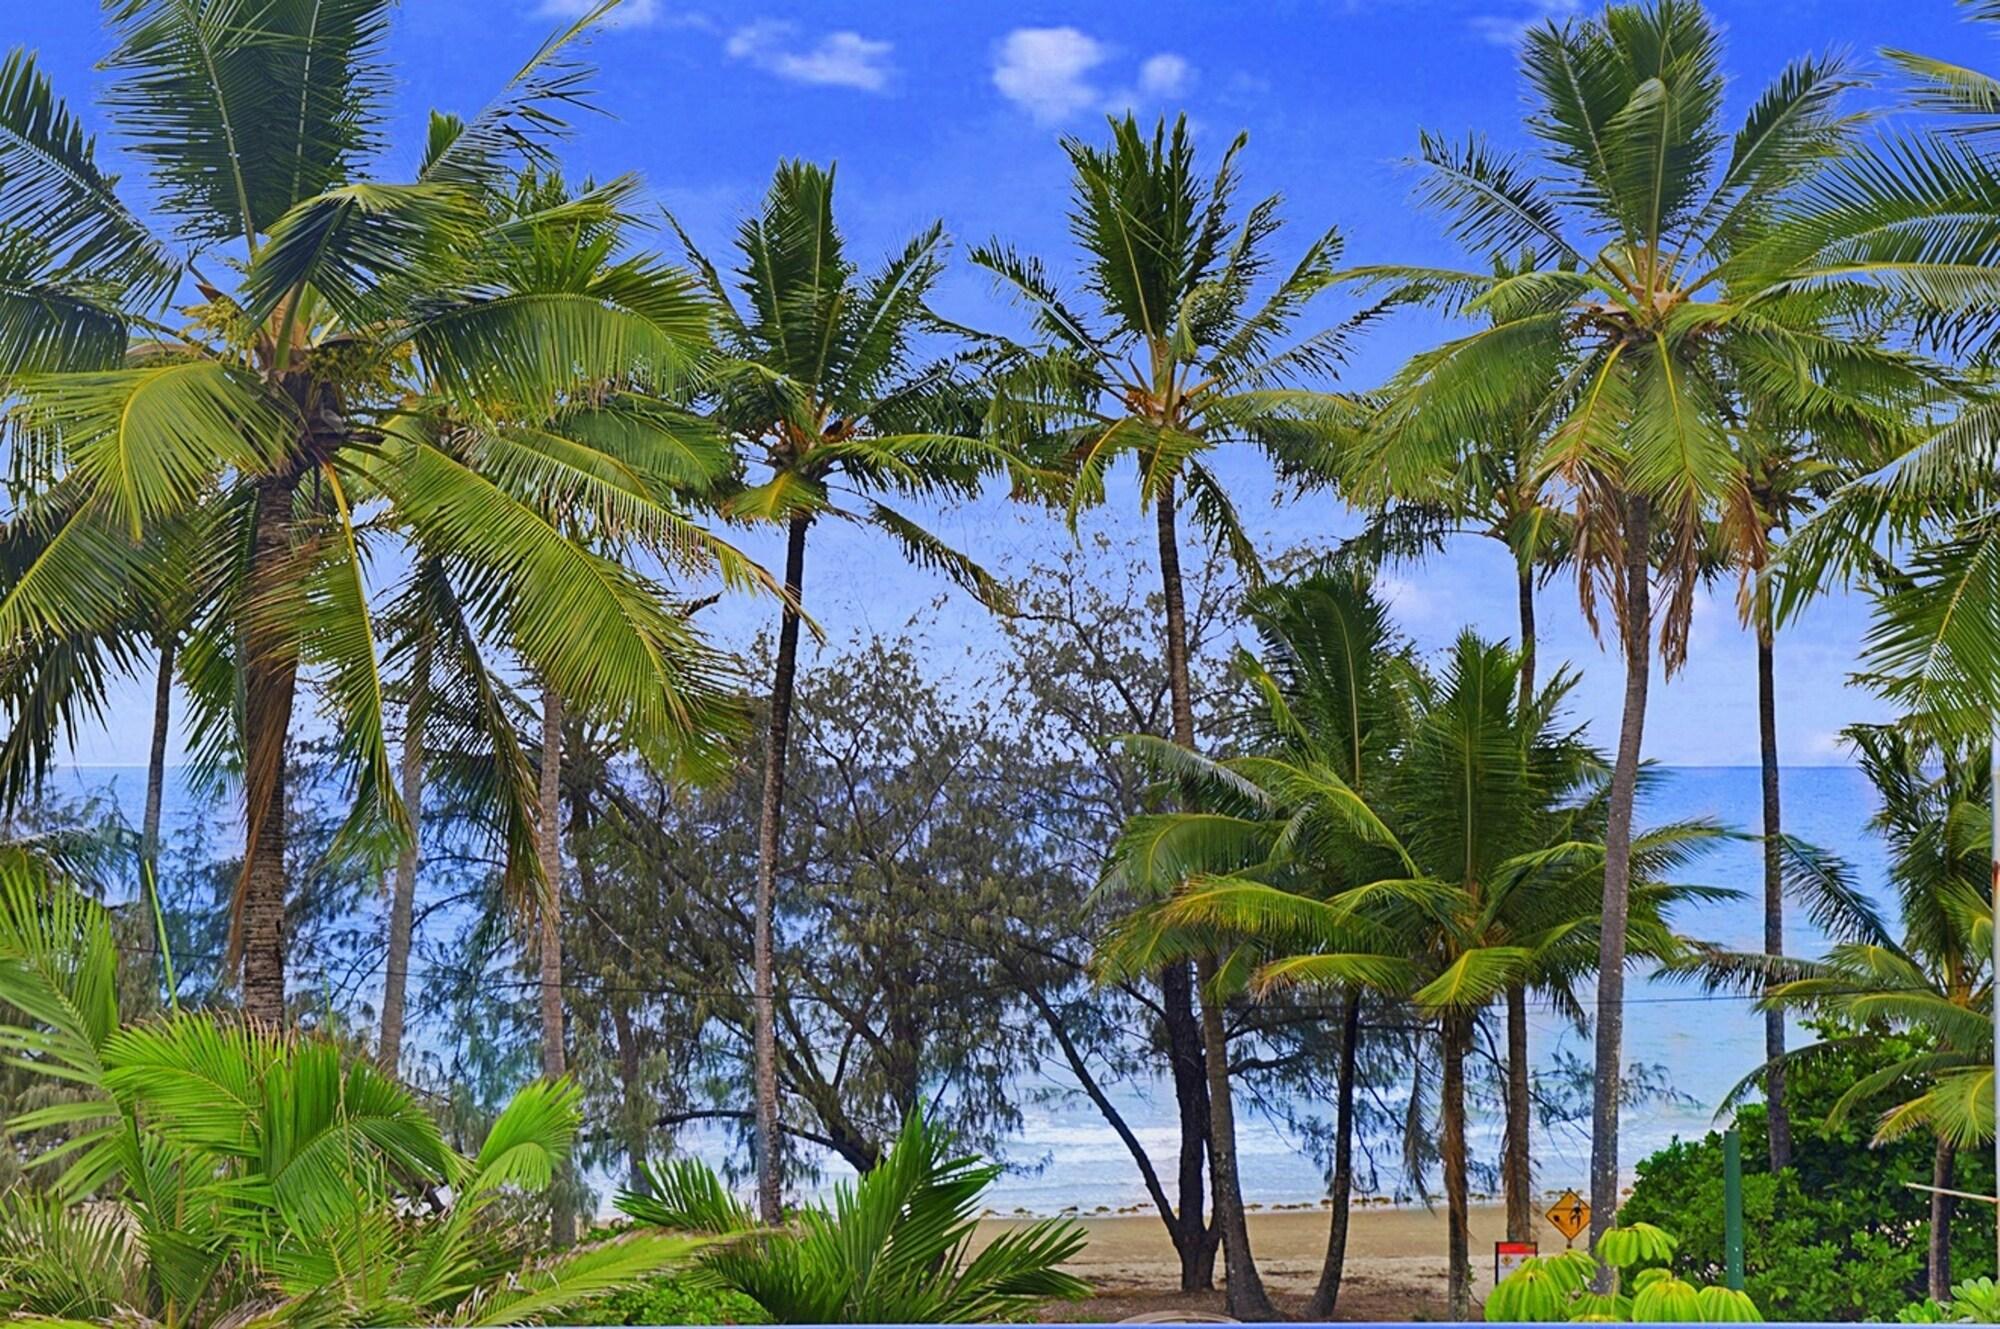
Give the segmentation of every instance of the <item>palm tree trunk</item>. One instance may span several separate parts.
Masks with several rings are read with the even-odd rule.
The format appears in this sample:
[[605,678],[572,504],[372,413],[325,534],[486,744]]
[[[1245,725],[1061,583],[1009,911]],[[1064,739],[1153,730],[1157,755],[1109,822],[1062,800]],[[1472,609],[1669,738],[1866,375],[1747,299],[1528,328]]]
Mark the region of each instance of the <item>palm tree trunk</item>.
[[[1607,815],[1599,966],[1597,987],[1590,1185],[1592,1247],[1615,1222],[1619,1195],[1618,1135],[1621,1092],[1622,1026],[1634,803],[1649,685],[1651,624],[1650,563],[1651,512],[1647,497],[1630,496],[1625,526],[1620,624],[1626,669],[1624,698]],[[1608,1270],[1600,1270],[1600,1289],[1608,1289]]]
[[[1531,1085],[1526,990],[1523,984],[1510,985],[1506,995],[1507,1077],[1505,1100],[1505,1139],[1501,1166],[1509,1241],[1534,1241],[1536,1232],[1532,1192]],[[1520,657],[1518,709],[1524,716],[1534,703],[1537,638],[1533,565],[1517,569]]]
[[1232,1096],[1228,1078],[1227,1043],[1224,1019],[1227,1005],[1214,989],[1218,969],[1213,953],[1204,955],[1197,961],[1197,979],[1201,986],[1201,1019],[1211,1110],[1210,1165],[1216,1202],[1216,1221],[1221,1233],[1226,1283],[1226,1304],[1230,1314],[1241,1320],[1270,1320],[1276,1318],[1251,1254],[1236,1155]]
[[1469,1016],[1451,1014],[1442,1020],[1441,1160],[1447,1204],[1448,1236],[1448,1316],[1457,1322],[1471,1318],[1471,1277],[1469,1223],[1469,1191],[1464,1058],[1472,1037]]
[[[562,756],[563,705],[559,695],[545,685],[542,694],[542,761],[539,773],[538,851],[545,887],[539,921],[539,960],[542,1075],[549,1080],[566,1074],[561,936],[562,870],[560,780]],[[551,1204],[551,1243],[561,1249],[575,1242],[576,1216],[559,1194]]]
[[[160,634],[154,713],[152,723],[140,845],[140,885],[143,893],[142,902],[150,915],[144,921],[150,932],[161,908],[158,895],[162,813],[167,740],[171,721],[172,691],[177,644],[175,634],[168,632]],[[164,956],[150,953],[145,968],[149,990],[156,987]]]
[[239,886],[235,938],[241,958],[241,995],[244,1014],[275,1029],[285,1022],[287,850],[286,744],[295,697],[299,655],[292,629],[272,608],[288,590],[294,477],[284,474],[265,478],[257,486],[254,542],[244,625],[246,856]]
[[[1216,1223],[1221,1232],[1229,1309],[1240,1319],[1268,1319],[1276,1316],[1260,1282],[1251,1253],[1237,1168],[1233,1107],[1229,1079],[1223,997],[1211,987],[1216,965],[1211,954],[1197,961],[1196,974],[1201,986],[1201,1035],[1210,1110],[1209,1155]],[[1156,515],[1166,616],[1167,662],[1175,741],[1192,751],[1196,745],[1189,670],[1189,642],[1177,537],[1175,491],[1170,480],[1158,495]]]
[[1517,569],[1517,600],[1518,604],[1520,669],[1518,687],[1518,703],[1523,714],[1530,708],[1535,697],[1537,632],[1533,566]]
[[144,887],[150,896],[157,890],[165,771],[165,758],[171,722],[172,693],[178,640],[171,634],[166,634],[160,639],[154,710],[150,740],[146,790],[141,833],[141,862]]
[[393,879],[378,1061],[391,1076],[397,1073],[404,1034],[409,959],[413,940],[414,895],[421,833],[422,778],[424,759],[423,732],[432,663],[432,639],[430,631],[420,628],[414,656],[400,767],[400,793],[410,824],[410,839],[399,855]]
[[1525,985],[1514,984],[1506,991],[1507,1049],[1506,1118],[1502,1165],[1508,1241],[1534,1241],[1536,1234],[1531,1140],[1532,1106],[1527,994]]
[[1361,1030],[1362,997],[1359,988],[1347,987],[1343,998],[1342,1035],[1337,1065],[1336,1114],[1333,1169],[1329,1191],[1330,1215],[1328,1243],[1319,1280],[1305,1311],[1307,1319],[1330,1320],[1338,1303],[1350,1223],[1353,1182],[1352,1154],[1358,1044]]
[[1951,1291],[1951,1223],[1956,1207],[1956,1198],[1940,1192],[1954,1188],[1955,1148],[1948,1140],[1939,1137],[1934,1148],[1927,1269],[1927,1292],[1930,1297],[1939,1301],[1949,1300]]
[[758,1206],[761,1222],[771,1226],[783,1221],[773,954],[773,925],[787,755],[795,683],[804,556],[810,518],[804,514],[792,516],[788,527],[785,578],[787,602],[783,610],[771,700],[758,838],[758,872],[754,904],[753,963],[754,1083]]
[[[1780,782],[1775,710],[1774,631],[1768,599],[1760,594],[1756,631],[1763,828],[1764,914],[1764,948],[1767,955],[1774,957],[1784,954]],[[1782,1010],[1770,1009],[1764,1015],[1767,1069],[1765,1086],[1768,1114],[1768,1143],[1770,1167],[1774,1173],[1789,1165],[1792,1152],[1792,1136],[1785,1090],[1785,1017]]]
[[1200,1023],[1195,1013],[1193,965],[1179,961],[1166,967],[1161,976],[1163,1019],[1180,1126],[1177,1203],[1172,1224],[1173,1240],[1180,1263],[1182,1292],[1212,1290],[1218,1231],[1205,1217],[1205,1176],[1211,1116]]

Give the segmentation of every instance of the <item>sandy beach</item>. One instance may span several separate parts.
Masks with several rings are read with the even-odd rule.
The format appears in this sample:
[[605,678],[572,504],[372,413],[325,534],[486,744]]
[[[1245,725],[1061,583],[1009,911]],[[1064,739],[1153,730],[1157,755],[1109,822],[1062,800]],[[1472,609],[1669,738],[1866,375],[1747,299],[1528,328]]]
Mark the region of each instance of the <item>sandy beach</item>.
[[[1441,1206],[1433,1211],[1419,1207],[1361,1208],[1352,1213],[1344,1283],[1336,1318],[1344,1320],[1397,1320],[1439,1318],[1445,1313],[1445,1217]],[[1084,1218],[1078,1221],[1090,1232],[1089,1244],[1068,1267],[1098,1290],[1091,1302],[1051,1308],[1047,1318],[1104,1321],[1171,1309],[1221,1310],[1219,1293],[1186,1297],[1178,1293],[1178,1265],[1164,1227],[1155,1215]],[[1282,1310],[1296,1311],[1316,1285],[1325,1249],[1329,1220],[1325,1209],[1254,1212],[1248,1215],[1252,1249],[1267,1288]],[[1493,1242],[1504,1235],[1504,1211],[1495,1205],[1472,1209],[1473,1260],[1477,1296],[1483,1298],[1491,1283]],[[995,1233],[1019,1226],[1021,1220],[989,1219],[981,1227]],[[1551,1230],[1543,1236],[1543,1250],[1561,1249],[1561,1238]]]

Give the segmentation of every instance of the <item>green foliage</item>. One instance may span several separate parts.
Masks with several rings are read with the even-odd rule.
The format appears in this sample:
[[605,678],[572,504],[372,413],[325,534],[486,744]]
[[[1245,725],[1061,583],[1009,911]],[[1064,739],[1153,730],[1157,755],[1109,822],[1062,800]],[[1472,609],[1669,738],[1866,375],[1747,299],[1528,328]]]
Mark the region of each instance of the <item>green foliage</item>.
[[664,1275],[626,1289],[571,1317],[573,1324],[596,1326],[644,1325],[723,1325],[763,1323],[765,1313],[755,1300],[731,1289],[714,1287],[684,1275]]
[[762,1232],[708,1169],[693,1161],[650,1170],[650,1194],[623,1193],[616,1202],[621,1210],[643,1224],[737,1238],[708,1247],[699,1264],[704,1279],[752,1298],[772,1323],[962,1323],[1004,1321],[1022,1316],[1042,1300],[1086,1296],[1088,1286],[1055,1267],[1082,1248],[1085,1232],[1069,1220],[1038,1220],[973,1250],[980,1196],[999,1173],[999,1166],[951,1154],[952,1139],[913,1114],[883,1161],[852,1184],[837,1187],[831,1206],[808,1206],[784,1231]]
[[[1610,1229],[1598,1241],[1595,1256],[1574,1250],[1526,1260],[1495,1288],[1484,1307],[1484,1319],[1490,1323],[1607,1322],[1668,1323],[1721,1323],[1760,1322],[1763,1318],[1751,1296],[1720,1286],[1699,1286],[1675,1276],[1667,1266],[1677,1248],[1674,1237],[1657,1227],[1641,1221]],[[1613,1288],[1608,1294],[1590,1290],[1600,1259],[1617,1273]]]
[[567,1157],[578,1126],[578,1092],[566,1082],[535,1082],[515,1096],[470,1158],[449,1147],[421,1099],[328,1035],[281,1035],[226,1015],[189,1012],[137,1023],[121,1017],[118,955],[106,913],[27,857],[0,860],[0,1046],[23,1068],[68,1084],[78,1095],[14,1116],[9,1128],[46,1141],[25,1184],[0,1197],[0,1311],[20,1317],[123,1318],[136,1314],[196,1329],[211,1325],[532,1324],[682,1261],[701,1243],[683,1236],[648,1232],[544,1257],[499,1217],[507,1196],[545,1187]]
[[1930,1297],[1914,1306],[1906,1307],[1896,1315],[1898,1321],[1904,1323],[1960,1323],[1991,1324],[2000,1323],[2000,1287],[1992,1279],[1983,1277],[1952,1286],[1950,1300],[1941,1303]]
[[[1778,1318],[1797,1320],[1889,1320],[1922,1294],[1926,1273],[1929,1201],[1905,1183],[1931,1184],[1934,1155],[1932,1140],[1918,1135],[1871,1147],[1868,1111],[1858,1112],[1837,1127],[1824,1124],[1829,1107],[1862,1076],[1913,1051],[1916,1043],[1906,1038],[1865,1054],[1840,1050],[1794,1064],[1787,1082],[1795,1133],[1793,1166],[1775,1176],[1768,1171],[1764,1107],[1749,1104],[1736,1117],[1743,1136],[1746,1290],[1759,1305]],[[1712,1133],[1699,1141],[1678,1141],[1637,1164],[1639,1181],[1620,1213],[1626,1221],[1672,1223],[1679,1237],[1674,1267],[1689,1278],[1719,1279],[1724,1266],[1722,1136]],[[1961,1204],[1951,1221],[1953,1268],[1972,1275],[1992,1269],[1991,1212]],[[1967,1152],[1957,1158],[1956,1188],[1990,1194],[1992,1165],[1982,1153]]]

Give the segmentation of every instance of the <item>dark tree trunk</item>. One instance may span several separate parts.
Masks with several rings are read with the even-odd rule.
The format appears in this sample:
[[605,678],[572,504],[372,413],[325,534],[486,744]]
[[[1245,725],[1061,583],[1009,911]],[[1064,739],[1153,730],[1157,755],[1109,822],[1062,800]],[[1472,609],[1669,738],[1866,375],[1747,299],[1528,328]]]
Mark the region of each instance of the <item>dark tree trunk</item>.
[[1469,1223],[1469,1191],[1464,1060],[1471,1040],[1470,1018],[1461,1014],[1452,1014],[1442,1020],[1441,1162],[1447,1202],[1448,1250],[1448,1314],[1453,1321],[1469,1320],[1471,1313],[1471,1277]]
[[[1227,1303],[1232,1314],[1244,1319],[1267,1319],[1275,1316],[1262,1286],[1251,1254],[1236,1162],[1236,1146],[1222,998],[1206,989],[1201,995],[1201,1038],[1209,1104],[1209,1155],[1215,1225],[1220,1231],[1227,1282]],[[1175,486],[1169,480],[1156,499],[1156,515],[1166,620],[1167,661],[1175,741],[1190,750],[1196,749],[1189,660],[1190,649],[1177,535]],[[1196,963],[1204,989],[1215,966],[1212,955]]]
[[1339,1051],[1333,1169],[1329,1191],[1330,1209],[1328,1243],[1318,1283],[1306,1309],[1306,1317],[1317,1320],[1330,1319],[1337,1306],[1342,1279],[1350,1220],[1353,1183],[1354,1106],[1358,1045],[1361,1029],[1362,999],[1359,989],[1349,987],[1344,994],[1342,1014],[1342,1038]]
[[[1783,909],[1782,828],[1775,706],[1774,631],[1769,604],[1761,596],[1756,627],[1763,829],[1764,909],[1764,948],[1767,955],[1775,957],[1784,954]],[[1767,1069],[1765,1087],[1768,1110],[1769,1161],[1773,1173],[1788,1166],[1792,1155],[1792,1135],[1785,1089],[1785,1017],[1782,1010],[1772,1009],[1764,1014]]]
[[[539,960],[542,1075],[551,1080],[566,1074],[561,929],[563,867],[561,840],[561,779],[563,706],[558,694],[545,686],[542,695],[542,764],[539,772],[538,853],[546,890],[539,911]],[[577,1217],[559,1193],[551,1205],[551,1243],[560,1249],[574,1243]]]
[[1177,1174],[1177,1203],[1172,1221],[1173,1240],[1180,1263],[1182,1292],[1211,1290],[1219,1231],[1205,1219],[1206,1171],[1210,1110],[1201,1032],[1193,1001],[1194,976],[1191,963],[1183,962],[1170,965],[1160,974],[1165,1030],[1180,1127],[1180,1139]]
[[241,956],[241,997],[245,1015],[276,1029],[285,1025],[287,850],[286,744],[295,697],[299,655],[293,628],[277,607],[290,591],[292,502],[297,480],[287,473],[258,482],[248,604],[244,619],[246,856],[238,893],[237,939]]
[[783,610],[771,698],[765,772],[761,799],[753,928],[753,963],[754,1087],[758,1209],[761,1222],[776,1226],[783,1216],[773,953],[773,926],[787,755],[795,685],[804,556],[810,517],[796,514],[789,522],[784,583],[788,599]]
[[[176,636],[169,631],[160,636],[154,712],[151,731],[140,845],[142,903],[148,913],[143,922],[150,934],[154,929],[161,910],[158,893],[166,749],[171,720],[172,692],[177,645]],[[164,966],[164,956],[149,951],[144,971],[149,975],[149,988],[156,988]]]
[[1927,1269],[1927,1290],[1930,1297],[1939,1301],[1949,1300],[1951,1292],[1951,1250],[1950,1229],[1956,1206],[1956,1197],[1937,1192],[1954,1188],[1955,1146],[1941,1138],[1935,1141],[1932,1184],[1935,1189],[1930,1198],[1930,1224]]
[[649,1128],[641,1053],[629,1003],[619,999],[612,1004],[611,1013],[618,1057],[627,1159],[627,1188],[637,1194],[649,1194],[647,1175]]
[[1537,638],[1534,580],[1534,567],[1530,565],[1517,571],[1517,590],[1520,650],[1520,669],[1518,689],[1518,703],[1524,714],[1532,704],[1535,697]]
[[1650,551],[1651,512],[1645,496],[1630,497],[1624,534],[1620,624],[1626,671],[1624,697],[1607,816],[1596,1017],[1590,1189],[1592,1246],[1615,1223],[1619,1197],[1618,1135],[1621,1092],[1623,1005],[1635,788],[1638,773],[1649,682],[1651,623]]
[[[1533,1194],[1531,1077],[1526,986],[1517,983],[1507,991],[1507,1077],[1505,1099],[1505,1138],[1502,1161],[1502,1175],[1509,1241],[1534,1241],[1536,1234]],[[1534,702],[1537,635],[1535,613],[1534,572],[1532,565],[1517,570],[1517,590],[1521,660],[1518,707],[1525,716]]]
[[1217,967],[1213,954],[1204,954],[1197,963],[1197,977],[1201,987],[1201,1016],[1211,1107],[1210,1165],[1216,1202],[1216,1222],[1221,1234],[1226,1284],[1226,1304],[1231,1315],[1244,1320],[1270,1320],[1276,1318],[1251,1254],[1245,1210],[1241,1196],[1231,1090],[1229,1083],[1225,1021],[1226,1003],[1214,990]]
[[431,680],[433,640],[428,628],[420,627],[414,655],[399,775],[401,797],[410,825],[410,839],[399,855],[393,879],[378,1061],[390,1075],[397,1074],[404,1035],[409,961],[413,940],[414,896],[419,855],[424,754],[423,729]]
[[1509,986],[1506,996],[1507,1041],[1506,1130],[1502,1164],[1509,1241],[1534,1241],[1536,1234],[1531,1141],[1532,1113],[1527,991],[1522,984]]
[[160,643],[141,838],[141,861],[144,885],[150,900],[157,888],[165,772],[165,760],[171,721],[172,693],[178,640],[171,634],[162,635]]

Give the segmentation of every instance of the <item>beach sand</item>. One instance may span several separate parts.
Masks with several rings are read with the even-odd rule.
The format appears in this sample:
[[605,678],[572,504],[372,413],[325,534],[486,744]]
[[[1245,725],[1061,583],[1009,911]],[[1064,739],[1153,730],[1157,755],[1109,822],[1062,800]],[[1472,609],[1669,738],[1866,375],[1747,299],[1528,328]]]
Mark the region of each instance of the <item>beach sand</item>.
[[[1443,1319],[1446,1307],[1445,1216],[1441,1205],[1432,1211],[1419,1207],[1358,1208],[1352,1212],[1344,1280],[1335,1319],[1346,1320]],[[1068,1268],[1097,1289],[1090,1301],[1051,1305],[1044,1320],[1114,1321],[1133,1315],[1175,1310],[1221,1311],[1221,1293],[1185,1295],[1178,1293],[1178,1264],[1164,1227],[1156,1215],[1080,1218],[1090,1242]],[[1296,1315],[1316,1285],[1327,1240],[1329,1213],[1319,1209],[1251,1212],[1248,1216],[1251,1247],[1267,1290],[1281,1311]],[[1497,1206],[1479,1206],[1471,1212],[1475,1296],[1483,1299],[1492,1282],[1494,1241],[1504,1236],[1504,1211]],[[981,1230],[996,1233],[1020,1226],[1022,1220],[988,1219]],[[1541,1238],[1544,1253],[1561,1249],[1561,1237],[1549,1229]]]

